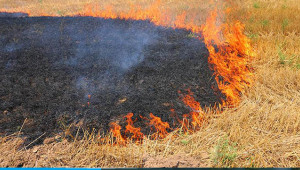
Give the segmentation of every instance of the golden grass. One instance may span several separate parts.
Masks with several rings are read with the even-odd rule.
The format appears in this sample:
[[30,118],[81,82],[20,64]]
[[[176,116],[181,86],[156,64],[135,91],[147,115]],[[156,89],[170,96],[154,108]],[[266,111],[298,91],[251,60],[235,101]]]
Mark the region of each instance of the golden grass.
[[[300,26],[300,16],[296,15],[300,12],[300,5],[297,0],[237,0],[230,5],[234,5],[230,18],[241,20],[246,26],[246,33],[252,40],[253,47],[257,55],[252,64],[255,70],[255,84],[243,95],[241,104],[236,108],[226,109],[220,116],[214,116],[195,134],[181,136],[175,139],[168,138],[160,141],[146,140],[140,145],[130,144],[126,147],[105,145],[99,145],[88,139],[71,143],[65,143],[61,150],[50,150],[37,166],[116,167],[142,167],[145,156],[155,157],[160,155],[166,157],[178,154],[195,157],[201,161],[205,161],[216,167],[232,166],[237,167],[300,167]],[[85,4],[92,1],[66,0],[62,4],[60,0],[21,0],[8,3],[4,0],[0,0],[0,4],[6,8],[17,7],[23,5],[35,14],[42,9],[53,14],[59,12],[64,15],[80,10]],[[163,2],[162,8],[171,9],[175,13],[185,10],[189,11],[188,14],[195,12],[201,13],[198,23],[203,23],[207,13],[213,6],[204,1],[191,0],[187,1],[167,0]],[[111,1],[97,0],[103,4],[111,4],[121,9],[127,6],[129,1],[117,0]],[[137,3],[144,7],[154,1],[141,0],[133,0],[132,3]],[[0,151],[5,154],[4,147],[9,143],[3,142],[0,146]],[[203,153],[210,154],[210,159],[203,159]],[[22,157],[23,151],[15,154]],[[14,156],[9,159],[14,162]]]

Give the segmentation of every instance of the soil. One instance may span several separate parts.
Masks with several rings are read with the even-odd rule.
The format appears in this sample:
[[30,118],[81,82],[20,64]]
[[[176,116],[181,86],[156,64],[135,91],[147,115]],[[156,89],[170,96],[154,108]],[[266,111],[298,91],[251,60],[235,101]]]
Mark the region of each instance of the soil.
[[[187,30],[156,26],[148,21],[142,21],[85,17],[25,17],[13,17],[2,14],[0,18],[0,135],[5,136],[22,129],[23,134],[28,137],[31,141],[42,135],[41,139],[35,143],[42,143],[45,138],[66,129],[71,124],[81,126],[87,129],[95,128],[103,132],[107,132],[110,122],[117,121],[124,125],[124,115],[132,111],[136,119],[135,126],[139,127],[148,125],[138,115],[148,117],[150,112],[171,124],[176,120],[170,116],[170,109],[175,109],[179,118],[190,110],[180,99],[179,89],[184,93],[189,87],[193,93],[196,100],[200,102],[202,107],[213,105],[223,97],[218,89],[212,72],[207,61],[208,53],[203,42],[193,34]],[[143,133],[150,133],[149,128],[145,128]]]
[[153,157],[149,156],[144,158],[144,163],[143,168],[182,168],[186,167],[190,168],[193,167],[197,168],[202,167],[212,167],[212,165],[210,162],[209,154],[205,152],[203,152],[199,158],[189,156],[184,153],[173,155],[167,157],[159,156]]

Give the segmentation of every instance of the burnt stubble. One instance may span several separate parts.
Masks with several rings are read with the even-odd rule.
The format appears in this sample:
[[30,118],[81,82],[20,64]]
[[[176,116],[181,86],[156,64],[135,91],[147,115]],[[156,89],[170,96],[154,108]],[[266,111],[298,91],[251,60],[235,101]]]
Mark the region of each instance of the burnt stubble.
[[5,135],[15,132],[17,127],[22,125],[27,117],[27,121],[22,130],[26,135],[33,137],[45,132],[49,135],[60,131],[63,126],[84,121],[83,126],[88,129],[95,128],[107,132],[110,122],[119,120],[124,123],[123,116],[129,112],[133,112],[139,121],[135,122],[135,126],[146,126],[145,122],[138,115],[148,117],[150,112],[168,122],[172,125],[173,119],[170,115],[170,109],[174,108],[179,117],[190,111],[179,98],[178,90],[184,91],[189,87],[194,93],[195,99],[200,102],[203,107],[213,105],[220,102],[221,94],[217,87],[215,80],[207,62],[208,52],[203,42],[193,36],[189,30],[168,28],[157,26],[148,21],[142,21],[85,17],[13,17],[0,14],[0,134]]

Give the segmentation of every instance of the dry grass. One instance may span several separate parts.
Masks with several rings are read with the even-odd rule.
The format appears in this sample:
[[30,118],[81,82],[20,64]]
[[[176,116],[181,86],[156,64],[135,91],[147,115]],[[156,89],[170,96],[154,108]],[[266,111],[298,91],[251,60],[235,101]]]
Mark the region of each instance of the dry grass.
[[[166,157],[178,154],[195,157],[201,161],[208,162],[206,166],[211,165],[217,167],[231,166],[238,167],[300,167],[300,26],[299,28],[300,18],[297,14],[300,12],[300,5],[297,0],[236,0],[230,18],[240,20],[246,24],[246,33],[251,39],[257,55],[252,64],[255,70],[256,80],[254,85],[242,97],[242,102],[237,108],[227,109],[219,116],[210,119],[208,123],[204,125],[202,129],[193,135],[182,135],[175,139],[169,138],[159,141],[145,140],[142,145],[130,144],[126,147],[105,145],[99,145],[88,139],[72,143],[56,144],[59,149],[54,151],[55,146],[46,145],[51,148],[37,164],[30,164],[34,166],[65,166],[104,167],[142,167],[144,157],[155,157],[160,155]],[[58,0],[17,0],[10,4],[5,0],[0,0],[0,4],[7,8],[16,7],[23,5],[36,14],[42,9],[48,12],[65,14],[80,10],[84,4],[92,1],[66,0],[62,3]],[[208,11],[213,7],[202,1],[192,0],[186,1],[168,0],[163,2],[162,8],[172,9],[174,13],[184,10],[191,11],[187,14],[197,12],[202,14],[198,23],[203,23]],[[111,2],[97,0],[104,4],[109,3],[121,9],[127,1],[116,0]],[[18,160],[15,158],[29,151],[20,151],[9,157],[11,161]],[[153,1],[132,0],[131,2],[146,6]],[[0,152],[5,153],[5,147],[10,144],[4,141],[0,146]],[[203,157],[203,153],[211,154],[209,159]]]

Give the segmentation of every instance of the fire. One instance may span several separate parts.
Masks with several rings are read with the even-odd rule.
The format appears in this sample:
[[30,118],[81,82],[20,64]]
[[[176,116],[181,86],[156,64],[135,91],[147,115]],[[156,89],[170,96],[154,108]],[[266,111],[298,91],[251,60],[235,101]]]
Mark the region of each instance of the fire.
[[[182,100],[185,104],[187,106],[191,109],[190,113],[184,116],[186,121],[189,116],[191,119],[192,129],[194,129],[195,130],[201,126],[203,120],[205,115],[201,107],[200,103],[195,100],[193,96],[193,94],[189,88],[188,90],[188,94],[184,95],[182,98]],[[182,121],[182,122],[185,127],[189,127],[189,123],[188,125],[187,122]],[[187,128],[185,129],[189,129],[191,128]]]
[[[172,22],[167,12],[169,11],[162,12],[159,9],[161,1],[157,0],[147,9],[143,10],[138,6],[132,6],[130,11],[127,13],[122,13],[118,14],[114,12],[111,6],[107,7],[104,11],[93,9],[89,7],[79,15],[107,18],[135,19],[136,20],[149,20],[157,25],[168,26],[176,28],[184,28],[190,30],[194,33],[203,35],[203,39],[210,54],[208,60],[211,65],[211,69],[215,71],[214,75],[219,88],[226,97],[226,99],[222,99],[222,105],[231,107],[240,103],[240,95],[244,92],[246,88],[250,86],[253,80],[251,71],[248,66],[248,62],[254,55],[251,48],[250,41],[243,32],[245,27],[239,22],[232,24],[225,24],[217,25],[218,10],[214,10],[207,19],[205,24],[202,26],[198,26],[193,19],[188,22],[187,19],[187,15],[185,11],[175,17],[175,21]],[[204,113],[199,110],[200,106],[198,106],[198,111],[191,113],[193,127],[199,126],[200,122],[196,117]],[[195,100],[191,97],[184,100],[186,104],[194,101]],[[226,10],[227,14],[228,10]]]
[[127,118],[126,122],[127,122],[125,133],[129,133],[132,134],[131,139],[139,141],[143,139],[144,135],[141,131],[141,128],[138,128],[134,127],[133,123],[135,123],[132,120],[132,118],[134,114],[132,113],[128,113],[125,117]]
[[155,130],[156,128],[156,133],[153,134],[153,138],[157,139],[161,138],[165,138],[168,134],[167,129],[171,128],[170,127],[168,123],[167,122],[163,122],[162,123],[161,118],[154,116],[151,112],[150,114],[150,122],[149,124],[153,126],[154,126]]
[[114,122],[112,122],[111,125],[110,131],[112,135],[116,140],[113,143],[121,145],[123,145],[127,142],[126,141],[122,136],[121,133],[121,129],[122,129],[120,125],[118,123]]
[[[248,65],[248,63],[254,55],[250,44],[250,40],[243,34],[244,26],[238,21],[233,24],[224,24],[218,25],[217,22],[218,11],[216,10],[211,13],[204,25],[200,27],[192,23],[185,23],[186,19],[186,14],[185,12],[177,16],[172,26],[178,28],[185,28],[190,30],[194,33],[203,35],[203,39],[209,52],[208,62],[211,64],[211,69],[215,70],[214,75],[219,88],[226,98],[222,99],[222,103],[220,106],[232,107],[240,103],[240,96],[245,90],[248,87],[252,84],[253,79],[253,75]],[[196,101],[191,90],[188,90],[188,94],[182,96],[181,99],[191,110],[189,114],[184,114],[182,120],[177,120],[181,125],[177,128],[187,132],[192,132],[196,130],[201,126],[203,121],[205,118],[205,113],[202,109],[200,103]],[[149,19],[154,23],[160,25],[167,25],[170,20],[166,20],[166,22],[161,23],[162,21],[158,19],[161,14],[155,10],[157,13],[151,13],[149,9],[144,12],[138,10],[134,10],[127,14],[122,14],[118,17],[125,19]],[[150,125],[155,126],[156,132],[153,136],[155,139],[164,138],[168,135],[167,129],[170,129],[170,125],[166,122],[162,122],[160,118],[155,116],[150,112]],[[139,128],[135,128],[131,119],[134,113],[130,113],[127,117],[127,122],[126,131],[133,134],[132,138],[139,139],[142,135]],[[106,13],[97,13],[98,16],[106,17],[110,15]],[[171,113],[175,118],[175,110],[171,108]],[[151,9],[156,9],[157,4],[154,4]],[[111,13],[111,10],[106,11]],[[111,15],[111,16],[115,17],[115,15]]]
[[243,33],[244,25],[237,21],[236,23],[232,24],[224,24],[218,27],[216,21],[217,11],[213,11],[207,20],[205,25],[202,28],[202,32],[206,46],[210,54],[208,60],[212,68],[215,72],[214,74],[219,88],[223,94],[225,94],[227,100],[223,100],[223,106],[233,106],[239,104],[240,100],[240,96],[245,90],[248,87],[252,84],[253,75],[248,65],[247,64],[254,55],[250,44],[250,40]]
[[118,13],[114,12],[112,6],[106,6],[104,11],[99,9],[101,7],[97,6],[94,6],[94,4],[87,5],[83,11],[79,13],[79,15],[84,16],[88,16],[106,18],[114,19],[118,18],[123,19],[145,20],[149,20],[154,23],[158,25],[165,25],[165,23],[167,23],[162,20],[163,16],[168,16],[163,14],[159,9],[161,2],[160,0],[156,0],[151,6],[146,9],[143,9],[139,6],[135,5],[131,5],[131,9],[128,12],[124,13],[125,12]]
[[[102,11],[98,5],[87,5],[84,10],[73,15],[80,16],[88,16],[115,19],[114,18],[140,20],[148,20],[157,25],[178,28],[183,28],[189,30],[196,35],[203,35],[195,37],[204,41],[209,52],[208,62],[210,63],[210,67],[214,72],[214,77],[218,85],[218,87],[225,97],[222,101],[221,107],[232,107],[239,104],[240,100],[240,95],[252,84],[253,76],[247,63],[253,58],[254,54],[250,45],[250,41],[243,33],[245,26],[238,21],[232,24],[225,23],[217,25],[218,10],[214,10],[207,19],[205,24],[201,26],[196,24],[196,18],[192,17],[188,21],[186,11],[172,18],[168,10],[162,11],[160,7],[161,1],[157,0],[149,7],[143,10],[140,6],[132,5],[130,10],[126,12],[115,12],[113,6],[108,6]],[[205,117],[205,113],[202,109],[200,103],[195,100],[192,92],[188,89],[188,94],[180,96],[183,103],[191,109],[190,113],[184,114],[181,121],[177,116],[174,109],[170,110],[178,123],[178,128],[190,133],[200,128]],[[139,141],[143,140],[144,136],[140,127],[135,127],[132,118],[134,113],[129,113],[125,116],[127,124],[123,136],[121,132],[123,128],[116,122],[111,123],[111,133],[115,140],[114,144],[126,144],[129,139]],[[150,113],[149,115],[148,124],[155,129],[155,133],[151,136],[155,139],[165,138],[169,134],[170,126],[167,122],[163,122],[161,118],[157,117]],[[9,12],[23,11],[31,15],[30,11],[19,8],[12,10],[0,9],[0,11]],[[54,16],[52,15],[41,12],[45,16]],[[127,98],[120,100],[120,102],[125,102]],[[92,97],[89,94],[89,99]]]
[[89,101],[87,103],[88,107],[90,104],[91,95],[89,93],[88,98]]

